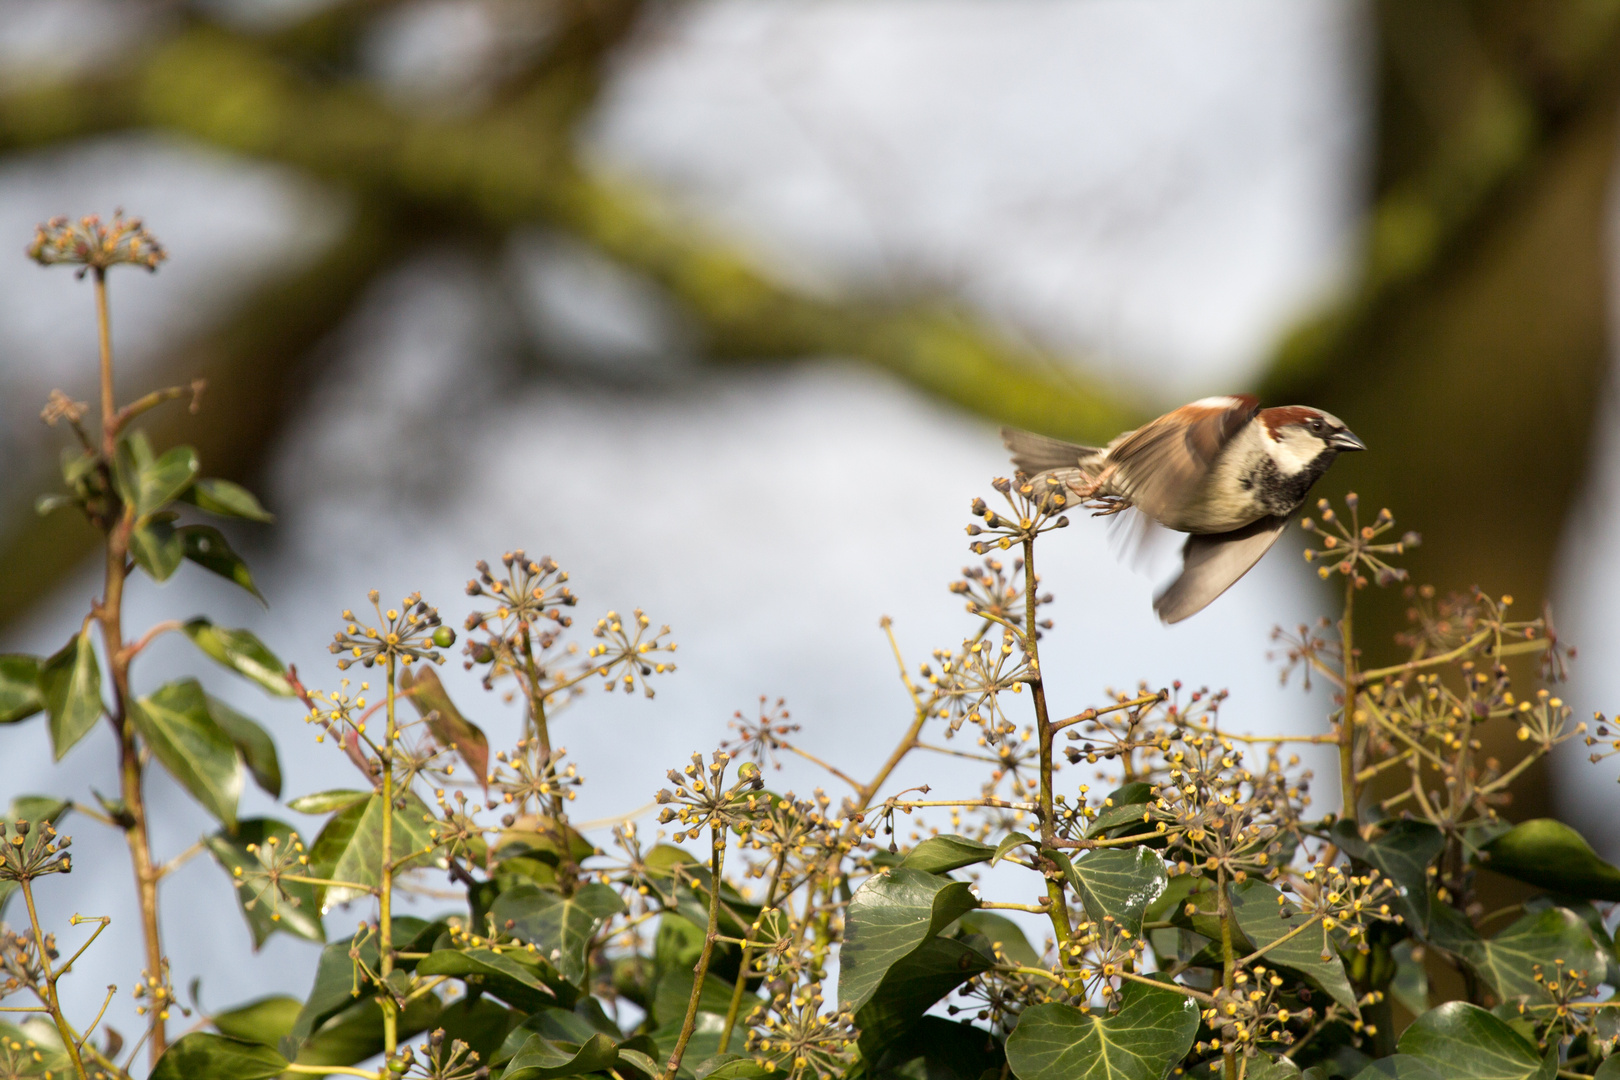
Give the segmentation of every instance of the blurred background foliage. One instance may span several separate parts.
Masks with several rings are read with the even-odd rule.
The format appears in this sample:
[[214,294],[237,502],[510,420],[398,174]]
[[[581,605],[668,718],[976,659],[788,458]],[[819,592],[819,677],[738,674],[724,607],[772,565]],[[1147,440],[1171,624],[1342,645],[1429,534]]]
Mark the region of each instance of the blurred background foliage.
[[[344,198],[343,226],[318,256],[260,282],[228,314],[158,357],[145,385],[207,377],[211,396],[203,416],[158,420],[155,441],[189,440],[214,472],[254,486],[271,445],[306,402],[321,349],[379,277],[422,252],[454,247],[486,253],[516,229],[540,225],[573,239],[658,289],[693,332],[692,352],[707,364],[778,364],[808,357],[843,356],[877,367],[963,411],[1077,440],[1102,440],[1172,404],[987,320],[948,288],[901,276],[887,289],[820,290],[784,281],[718,232],[664,211],[659,192],[606,174],[581,159],[578,137],[624,44],[670,8],[640,0],[502,0],[500,42],[476,73],[436,100],[401,103],[365,76],[360,54],[369,30],[398,6],[388,0],[344,0],[322,5],[282,5],[275,19],[244,19],[219,5],[141,4],[139,25],[110,56],[67,72],[11,77],[0,94],[0,154],[23,155],[113,133],[157,131],[304,173]],[[1609,212],[1620,88],[1620,3],[1615,0],[1381,0],[1367,8],[1374,65],[1366,208],[1346,289],[1280,339],[1253,386],[1270,403],[1307,402],[1344,416],[1375,450],[1337,467],[1333,484],[1359,490],[1426,535],[1412,574],[1445,590],[1485,583],[1533,611],[1547,597],[1561,533],[1585,477],[1609,366]],[[20,618],[85,558],[93,535],[71,515],[35,516],[32,494],[53,485],[50,456],[19,452],[0,531],[0,622]],[[1386,626],[1366,630],[1361,641],[1387,641],[1400,605],[1385,605]],[[537,355],[525,376],[544,383],[551,368]],[[1524,813],[1535,811],[1543,785],[1528,785]]]

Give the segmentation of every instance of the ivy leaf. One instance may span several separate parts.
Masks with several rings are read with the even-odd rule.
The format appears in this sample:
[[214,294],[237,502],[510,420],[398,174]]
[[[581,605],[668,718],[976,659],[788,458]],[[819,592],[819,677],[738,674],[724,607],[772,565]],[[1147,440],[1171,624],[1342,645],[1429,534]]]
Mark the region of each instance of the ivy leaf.
[[[322,829],[310,851],[312,875],[354,884],[318,889],[322,911],[368,893],[381,884],[382,838],[384,803],[380,795],[373,794],[339,813]],[[412,793],[405,796],[405,808],[393,811],[391,857],[398,871],[432,862],[432,855],[424,851],[434,843],[424,817],[431,818],[431,813],[419,797]]]
[[[318,1031],[303,1043],[288,1042],[288,1050],[297,1045],[296,1065],[352,1066],[384,1051],[384,1024],[380,1005],[372,998],[353,1003],[323,1024]],[[279,995],[260,999],[212,1017],[213,1024],[222,1034],[276,1048],[292,1035],[302,1004],[291,996]],[[430,994],[412,1000],[396,1017],[396,1036],[403,1041],[435,1025],[441,1016],[441,1002]]]
[[[1357,1014],[1357,998],[1325,928],[1319,925],[1265,952],[1262,959],[1269,964],[1289,968],[1308,978],[1353,1014]],[[1262,882],[1251,880],[1231,887],[1230,894],[1234,916],[1245,937],[1259,949],[1281,939],[1298,928],[1304,916],[1290,906],[1293,918],[1285,919],[1277,890]]]
[[[678,1040],[692,993],[694,971],[689,967],[666,972],[659,978],[653,1003],[658,1026],[649,1034],[664,1056],[672,1051]],[[719,977],[712,970],[706,975],[699,999],[698,1013],[693,1035],[687,1049],[698,1062],[717,1050],[735,985]],[[745,995],[743,1006],[734,1025],[732,1043],[741,1046],[748,1036],[747,1011],[760,1000]]]
[[591,882],[569,897],[544,892],[531,885],[522,885],[505,892],[491,907],[490,912],[496,922],[525,943],[533,944],[567,981],[583,988],[588,972],[589,946],[598,929],[611,917],[624,911],[624,905],[616,891],[607,885]]
[[1499,999],[1504,1002],[1524,998],[1536,1004],[1549,1004],[1553,999],[1534,977],[1537,969],[1550,976],[1561,959],[1565,971],[1587,972],[1594,982],[1603,978],[1607,970],[1607,957],[1582,919],[1565,908],[1554,907],[1522,917],[1489,939],[1456,935],[1441,946],[1461,956],[1486,982]]
[[546,1080],[604,1071],[612,1067],[618,1059],[618,1050],[613,1040],[602,1034],[596,1034],[580,1045],[549,1040],[538,1034],[529,1039],[507,1065],[501,1080]]
[[1388,1057],[1375,1060],[1356,1074],[1355,1080],[1448,1080],[1435,1070],[1425,1059],[1411,1055],[1398,1053]]
[[1010,852],[1022,846],[1038,846],[1038,842],[1024,833],[1014,831],[1007,834],[999,843],[988,863],[993,867]]
[[917,845],[900,860],[899,866],[927,873],[944,873],[966,866],[986,861],[996,855],[998,849],[959,835],[947,834],[928,838]]
[[1447,1080],[1553,1080],[1557,1067],[1557,1050],[1544,1060],[1532,1045],[1490,1012],[1467,1002],[1451,1002],[1422,1014],[1405,1030],[1398,1043],[1399,1054],[1417,1058]]
[[1611,1054],[1598,1068],[1594,1075],[1594,1080],[1620,1080],[1620,1054]]
[[175,514],[162,513],[151,517],[138,520],[130,534],[129,552],[136,564],[154,581],[164,582],[178,569],[185,556],[185,540],[174,526]]
[[187,637],[203,652],[221,664],[237,672],[276,696],[289,697],[294,695],[285,666],[254,634],[245,629],[230,629],[219,627],[203,616],[188,620],[182,628]]
[[465,718],[453,703],[434,670],[424,663],[414,670],[407,668],[400,672],[399,684],[440,745],[453,748],[472,771],[477,781],[487,789],[489,752],[487,738],[482,730]]
[[179,529],[184,545],[184,556],[206,569],[235,583],[264,603],[264,598],[253,581],[249,568],[218,529],[203,525],[188,525]]
[[190,446],[177,446],[154,458],[144,432],[136,431],[120,442],[114,463],[115,481],[123,498],[134,506],[136,519],[143,519],[163,509],[191,485],[200,469],[196,453]]
[[[282,882],[279,888],[269,880],[259,855],[247,849],[252,845],[267,853],[292,851],[298,843],[298,835],[288,824],[269,818],[254,818],[240,821],[234,834],[223,830],[206,838],[205,842],[220,865],[234,879],[240,908],[251,932],[255,951],[277,930],[313,941],[325,942],[325,935],[314,886],[303,882]],[[307,867],[298,867],[294,872],[307,877]]]
[[874,996],[890,968],[978,904],[967,884],[908,868],[898,868],[871,876],[856,892],[849,905],[838,985],[840,1006],[856,1012]]
[[890,965],[877,989],[853,1015],[860,1034],[859,1043],[863,1057],[874,1058],[890,1043],[904,1035],[937,1002],[969,978],[990,968],[992,959],[963,942],[952,938],[932,937]]
[[1020,966],[1038,966],[1040,958],[1017,923],[1006,917],[989,911],[975,910],[962,915],[958,923],[966,933],[983,937],[986,947],[979,950],[989,955],[993,949],[999,949],[1009,959]]
[[[880,1057],[872,1059],[870,1074],[892,1078],[925,1076],[930,1080],[978,1080],[989,1071],[999,1077],[1005,1058],[998,1040],[968,1022],[954,1022],[938,1016],[924,1016],[901,1037],[885,1044]],[[734,1080],[760,1080],[773,1074],[762,1070],[757,1074],[732,1073]],[[723,1073],[714,1080],[726,1080]]]
[[265,510],[254,495],[244,487],[227,480],[212,478],[205,478],[196,480],[179,498],[206,512],[217,516],[244,519],[264,523],[274,522],[274,515]]
[[40,671],[39,685],[49,718],[49,726],[55,760],[60,761],[70,749],[88,733],[103,714],[99,666],[88,630],[82,630],[70,642],[45,662]]
[[1129,834],[1140,829],[1148,824],[1146,804],[1152,801],[1155,796],[1154,785],[1141,781],[1132,781],[1113,791],[1105,798],[1103,811],[1086,827],[1085,838],[1110,837]]
[[39,681],[42,665],[41,659],[30,655],[10,654],[0,656],[0,723],[14,723],[28,718],[45,709],[45,701],[40,689]]
[[1098,923],[1109,917],[1138,937],[1142,930],[1143,912],[1165,891],[1169,877],[1163,860],[1157,852],[1145,847],[1135,847],[1127,849],[1106,849],[1093,851],[1072,861],[1060,853],[1054,852],[1053,857],[1081,898],[1089,917]]
[[1428,869],[1445,848],[1445,839],[1440,830],[1428,822],[1403,819],[1388,825],[1378,837],[1371,841],[1363,840],[1352,822],[1340,820],[1332,830],[1333,841],[1351,856],[1369,864],[1397,885],[1396,909],[1418,934],[1427,934],[1431,916],[1431,894]]
[[[286,1039],[290,1050],[296,1053],[325,1022],[353,1005],[356,999],[355,965],[349,954],[355,940],[351,937],[327,944],[321,952],[312,986]],[[421,919],[407,916],[396,916],[391,921],[392,939],[397,948],[405,948],[432,925]],[[360,958],[372,971],[377,970],[379,955],[377,934],[372,934],[359,946]],[[374,984],[362,977],[359,984],[359,993],[365,993]]]
[[480,989],[526,1012],[531,1012],[555,1001],[556,993],[543,979],[540,963],[520,950],[504,950],[498,953],[486,948],[461,949],[446,948],[434,950],[416,966],[419,975],[446,975],[461,979],[471,989]]
[[1027,1009],[1005,1044],[1010,1070],[1021,1080],[1162,1080],[1190,1049],[1199,1024],[1199,1012],[1192,999],[1174,991],[1132,982],[1123,989],[1119,1011],[1111,1015],[1087,1013],[1069,1005],[1049,1003]]
[[310,794],[292,799],[286,805],[291,809],[302,814],[315,815],[341,811],[362,803],[371,796],[371,792],[343,789],[336,789]]
[[242,786],[242,772],[234,744],[211,716],[206,696],[196,679],[174,680],[132,704],[130,712],[136,728],[156,756],[175,779],[193,795],[203,807],[230,829],[236,827],[236,807]]
[[149,1080],[269,1080],[282,1074],[290,1063],[280,1054],[266,1045],[203,1032],[193,1032],[183,1036],[167,1048],[150,1073]]
[[279,798],[282,784],[278,755],[273,739],[261,725],[210,695],[205,695],[209,715],[232,742],[257,785],[274,798]]
[[1495,872],[1574,898],[1620,901],[1620,870],[1600,857],[1576,830],[1558,820],[1545,818],[1522,822],[1484,847],[1483,864]]

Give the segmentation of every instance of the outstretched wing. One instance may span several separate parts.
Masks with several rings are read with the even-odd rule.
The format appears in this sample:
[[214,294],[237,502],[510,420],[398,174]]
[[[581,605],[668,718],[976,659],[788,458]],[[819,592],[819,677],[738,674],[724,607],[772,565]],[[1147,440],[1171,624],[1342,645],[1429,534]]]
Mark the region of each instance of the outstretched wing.
[[1155,599],[1154,609],[1164,623],[1173,624],[1199,612],[1248,572],[1281,536],[1292,516],[1270,515],[1229,533],[1189,535],[1183,551],[1183,568],[1179,576]]
[[1250,394],[1206,398],[1181,407],[1116,440],[1108,449],[1108,462],[1115,467],[1109,486],[1151,517],[1161,522],[1186,500],[1188,492],[1202,482],[1225,445],[1258,410],[1258,399]]

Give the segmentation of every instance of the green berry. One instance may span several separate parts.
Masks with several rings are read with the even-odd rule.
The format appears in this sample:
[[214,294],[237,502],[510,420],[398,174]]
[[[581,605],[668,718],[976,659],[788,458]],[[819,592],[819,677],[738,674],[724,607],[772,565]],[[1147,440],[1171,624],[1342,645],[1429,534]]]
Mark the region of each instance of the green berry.
[[455,633],[450,627],[441,625],[433,632],[432,641],[438,648],[447,648],[453,645],[456,639]]

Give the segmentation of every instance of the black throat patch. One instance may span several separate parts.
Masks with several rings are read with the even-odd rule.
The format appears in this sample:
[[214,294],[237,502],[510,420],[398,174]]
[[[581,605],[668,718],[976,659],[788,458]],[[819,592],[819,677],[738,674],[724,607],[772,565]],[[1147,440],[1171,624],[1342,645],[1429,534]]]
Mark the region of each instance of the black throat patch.
[[1314,483],[1322,476],[1337,457],[1337,451],[1325,447],[1305,468],[1291,475],[1284,475],[1275,461],[1268,455],[1261,458],[1260,466],[1254,477],[1254,484],[1260,500],[1271,514],[1282,515],[1290,513],[1299,506]]

